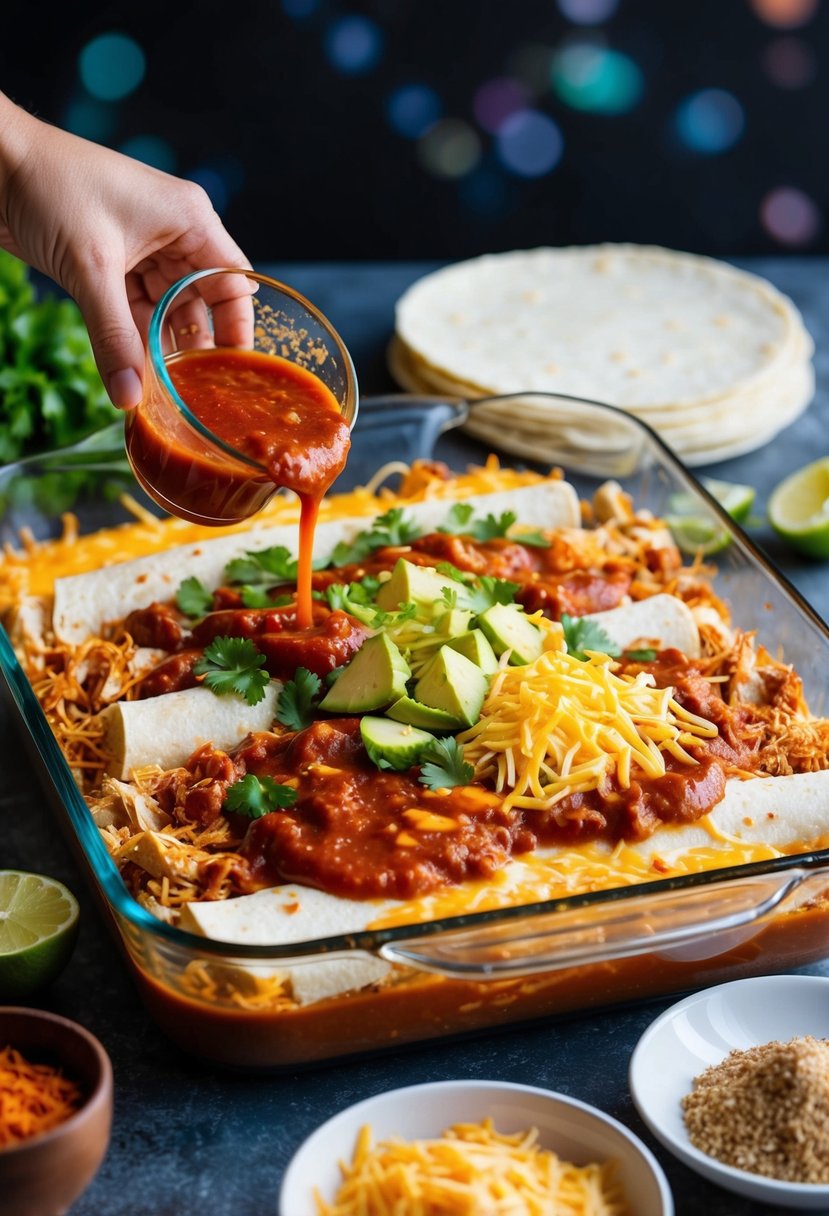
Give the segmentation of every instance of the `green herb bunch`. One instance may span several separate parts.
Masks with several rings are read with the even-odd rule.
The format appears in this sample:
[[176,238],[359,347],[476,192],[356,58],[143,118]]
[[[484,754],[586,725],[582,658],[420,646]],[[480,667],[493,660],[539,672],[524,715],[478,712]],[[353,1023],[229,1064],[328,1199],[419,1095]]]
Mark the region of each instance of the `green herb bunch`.
[[96,367],[87,331],[79,310],[73,301],[50,294],[38,298],[26,264],[0,249],[0,463],[7,463],[36,452],[68,446],[120,416],[110,403]]

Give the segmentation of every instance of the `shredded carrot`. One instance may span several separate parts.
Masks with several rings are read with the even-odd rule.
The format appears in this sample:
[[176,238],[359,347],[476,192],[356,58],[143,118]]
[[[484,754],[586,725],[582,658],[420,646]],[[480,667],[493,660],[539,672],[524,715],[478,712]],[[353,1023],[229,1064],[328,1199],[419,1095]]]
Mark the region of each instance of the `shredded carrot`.
[[7,1045],[0,1053],[0,1150],[47,1132],[66,1120],[79,1108],[82,1098],[81,1090],[75,1083],[63,1075],[62,1071],[47,1064],[33,1064],[14,1048]]

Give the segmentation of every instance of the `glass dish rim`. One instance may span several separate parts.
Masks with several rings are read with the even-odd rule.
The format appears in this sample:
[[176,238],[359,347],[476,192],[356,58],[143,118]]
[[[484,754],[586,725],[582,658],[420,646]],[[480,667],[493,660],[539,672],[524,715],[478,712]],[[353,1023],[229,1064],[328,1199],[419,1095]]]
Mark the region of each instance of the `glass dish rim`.
[[[109,854],[15,652],[7,631],[0,623],[0,671],[18,711],[19,727],[27,732],[47,777],[66,811],[87,868],[104,896],[110,911],[141,932],[180,950],[254,963],[272,960],[318,957],[355,950],[377,954],[383,946],[524,920],[530,923],[542,917],[597,906],[624,906],[625,902],[646,896],[683,891],[801,868],[829,868],[829,848],[682,875],[520,905],[443,917],[435,920],[353,932],[286,944],[257,945],[237,943],[200,936],[158,919],[133,898]],[[714,513],[739,551],[751,558],[821,633],[829,646],[829,626],[747,535],[647,422],[618,407],[579,396],[527,391],[469,399],[451,394],[378,393],[384,401],[443,403],[462,406],[461,416],[445,429],[462,424],[466,412],[482,402],[536,396],[596,407],[623,420],[625,424],[641,432],[658,453],[659,463]],[[41,459],[54,458],[55,451],[41,454]],[[26,472],[32,472],[34,460],[27,461]]]

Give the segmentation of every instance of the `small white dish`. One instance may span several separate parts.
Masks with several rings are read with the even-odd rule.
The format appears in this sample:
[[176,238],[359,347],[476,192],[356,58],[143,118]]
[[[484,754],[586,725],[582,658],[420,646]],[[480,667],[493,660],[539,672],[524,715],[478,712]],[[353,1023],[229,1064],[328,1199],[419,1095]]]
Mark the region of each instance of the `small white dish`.
[[614,1158],[619,1161],[620,1175],[631,1210],[639,1216],[673,1216],[674,1208],[668,1181],[654,1156],[636,1136],[616,1120],[586,1103],[545,1089],[506,1082],[453,1080],[406,1087],[380,1094],[349,1107],[320,1126],[300,1147],[289,1164],[280,1193],[279,1216],[317,1216],[312,1189],[317,1188],[325,1201],[332,1202],[342,1179],[338,1162],[351,1160],[359,1130],[366,1124],[371,1126],[375,1143],[394,1135],[410,1140],[438,1136],[452,1124],[492,1118],[497,1131],[505,1134],[537,1126],[541,1145],[577,1165]]
[[829,1210],[829,1185],[799,1184],[774,1180],[725,1165],[693,1146],[685,1129],[680,1100],[691,1091],[694,1078],[710,1066],[720,1063],[732,1050],[743,1050],[771,1041],[785,1042],[799,1036],[829,1037],[829,977],[776,975],[730,982],[694,994],[670,1007],[647,1028],[632,1054],[629,1071],[630,1092],[641,1117],[655,1137],[684,1164],[721,1187],[760,1202],[792,1208],[815,1210]]

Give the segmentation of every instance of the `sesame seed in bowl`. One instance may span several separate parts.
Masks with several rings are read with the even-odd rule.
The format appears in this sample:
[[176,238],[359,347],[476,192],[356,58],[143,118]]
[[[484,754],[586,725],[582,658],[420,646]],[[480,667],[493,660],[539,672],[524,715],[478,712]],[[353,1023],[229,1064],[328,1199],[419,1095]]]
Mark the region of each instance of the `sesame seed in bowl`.
[[631,1058],[629,1077],[631,1093],[640,1115],[653,1134],[680,1160],[713,1182],[733,1192],[782,1207],[818,1210],[829,1208],[829,1038],[829,977],[779,975],[736,981],[698,992],[668,1009],[644,1032]]

